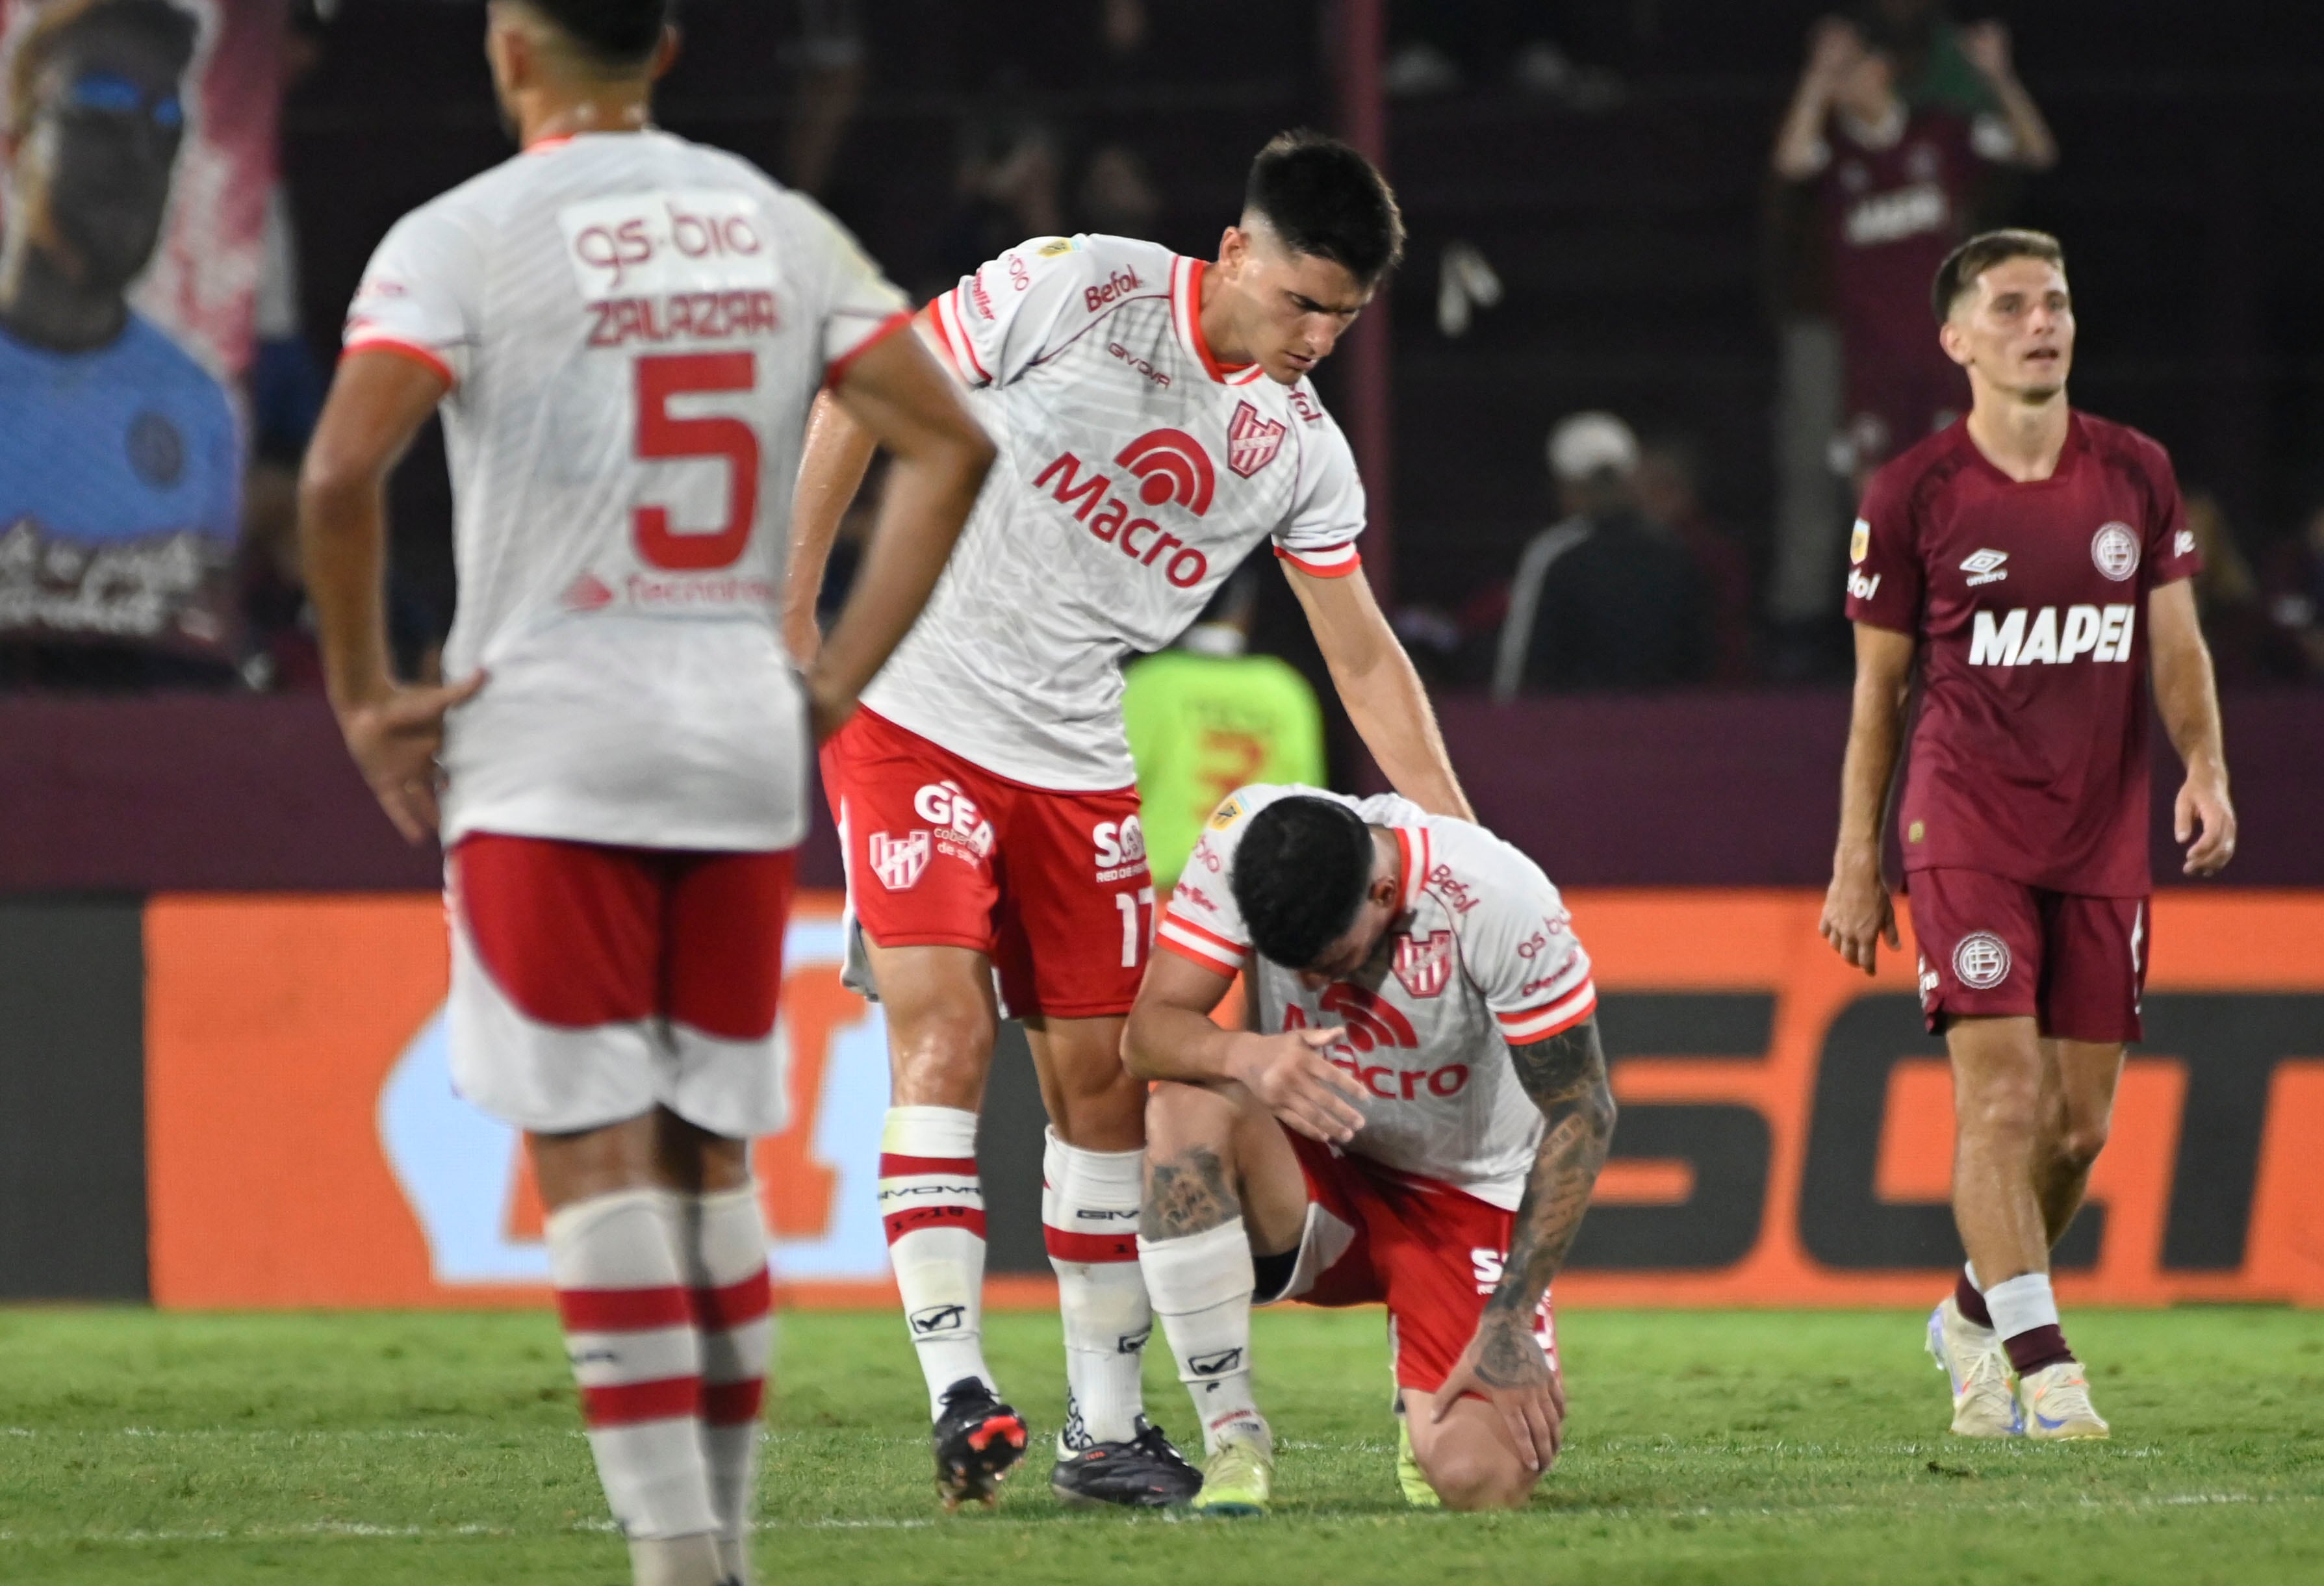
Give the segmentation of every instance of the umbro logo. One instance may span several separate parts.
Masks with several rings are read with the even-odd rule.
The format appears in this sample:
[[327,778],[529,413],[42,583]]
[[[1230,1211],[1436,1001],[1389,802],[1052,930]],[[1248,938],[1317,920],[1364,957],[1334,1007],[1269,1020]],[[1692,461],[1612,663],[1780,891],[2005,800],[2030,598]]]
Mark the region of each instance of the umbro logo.
[[1987,549],[1978,550],[1960,563],[1961,570],[1970,575],[1966,582],[1970,587],[2005,580],[2008,575],[2005,566],[2009,553]]

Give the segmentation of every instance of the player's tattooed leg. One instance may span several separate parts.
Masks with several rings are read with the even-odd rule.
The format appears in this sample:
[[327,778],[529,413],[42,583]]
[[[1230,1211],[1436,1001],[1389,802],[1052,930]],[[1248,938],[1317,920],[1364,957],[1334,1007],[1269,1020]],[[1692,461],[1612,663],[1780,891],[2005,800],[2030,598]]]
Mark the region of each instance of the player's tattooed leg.
[[1148,1240],[1173,1239],[1206,1231],[1240,1217],[1242,1211],[1219,1153],[1205,1147],[1190,1147],[1170,1160],[1149,1163],[1145,1203],[1141,1213],[1140,1233]]

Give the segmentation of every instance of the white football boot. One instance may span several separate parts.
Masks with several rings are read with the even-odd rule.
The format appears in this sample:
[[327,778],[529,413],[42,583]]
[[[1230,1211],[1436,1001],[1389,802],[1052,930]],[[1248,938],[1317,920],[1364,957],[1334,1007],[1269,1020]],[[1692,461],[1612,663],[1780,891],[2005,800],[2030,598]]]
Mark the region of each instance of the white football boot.
[[2098,1440],[2110,1437],[2110,1427],[2093,1407],[2082,1366],[2076,1360],[2064,1360],[2034,1372],[2021,1379],[2018,1390],[2025,1434],[2036,1440]]
[[1960,1311],[1954,1297],[1949,1295],[1928,1316],[1926,1349],[1950,1379],[1953,1400],[1952,1434],[1967,1437],[2002,1438],[2022,1434],[2027,1430],[2010,1385],[2011,1364],[1997,1331],[1973,1323]]

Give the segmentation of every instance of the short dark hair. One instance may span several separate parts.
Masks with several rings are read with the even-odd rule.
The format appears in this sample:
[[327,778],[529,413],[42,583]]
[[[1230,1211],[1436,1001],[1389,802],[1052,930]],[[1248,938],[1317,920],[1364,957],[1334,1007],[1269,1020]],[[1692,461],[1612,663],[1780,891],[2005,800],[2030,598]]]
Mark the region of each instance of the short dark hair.
[[1955,248],[1941,264],[1932,283],[1932,304],[1938,322],[1945,322],[1961,296],[1973,290],[1979,275],[1994,266],[2018,258],[2035,258],[2064,269],[2062,244],[2051,234],[2027,229],[2000,229],[1974,235]]
[[1309,968],[1355,919],[1371,880],[1375,851],[1370,827],[1351,807],[1333,800],[1304,795],[1284,798],[1254,815],[1236,851],[1232,891],[1252,944],[1261,956],[1293,970]]
[[566,34],[599,65],[616,69],[633,69],[651,60],[669,20],[674,0],[523,0]]
[[1247,184],[1244,210],[1262,216],[1293,252],[1330,260],[1345,267],[1364,285],[1373,284],[1397,265],[1402,254],[1406,233],[1395,196],[1385,178],[1360,152],[1337,139],[1303,129],[1278,134],[1253,160]]

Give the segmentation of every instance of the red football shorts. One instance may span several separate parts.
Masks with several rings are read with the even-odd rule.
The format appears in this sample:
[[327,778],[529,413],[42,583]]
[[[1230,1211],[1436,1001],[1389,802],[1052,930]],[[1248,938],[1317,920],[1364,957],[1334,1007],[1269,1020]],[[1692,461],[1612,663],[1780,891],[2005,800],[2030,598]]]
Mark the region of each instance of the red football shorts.
[[1133,788],[1090,793],[1040,789],[996,775],[873,714],[861,710],[822,750],[823,779],[841,833],[852,911],[872,941],[881,947],[955,945],[989,954],[999,971],[1003,1001],[1012,1017],[1087,1018],[1125,1014],[1134,1000],[1148,952],[1155,900]]
[[453,955],[449,1019],[454,1080],[460,1093],[507,1121],[540,1132],[567,1132],[622,1120],[660,1105],[719,1135],[743,1139],[782,1128],[787,1101],[774,1027],[794,870],[791,852],[717,853],[632,848],[476,832],[458,842],[447,862]]
[[1939,1033],[1947,1016],[2033,1016],[2044,1037],[2095,1042],[2131,1042],[2142,1035],[2140,1007],[2149,948],[2150,914],[2144,898],[2103,898],[2052,891],[1972,870],[1933,869],[1912,871],[1908,879],[1910,913],[1919,949],[1920,988],[1928,1028]]
[[[1327,1307],[1385,1302],[1388,1313],[1395,1380],[1397,1386],[1432,1394],[1441,1388],[1471,1340],[1489,1296],[1501,1279],[1515,1214],[1447,1184],[1388,1170],[1286,1130],[1305,1176],[1310,1201],[1308,1222],[1292,1279],[1279,1297]],[[1557,1362],[1553,1309],[1545,1294],[1539,1313],[1538,1337],[1554,1367]]]

